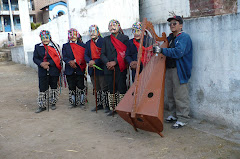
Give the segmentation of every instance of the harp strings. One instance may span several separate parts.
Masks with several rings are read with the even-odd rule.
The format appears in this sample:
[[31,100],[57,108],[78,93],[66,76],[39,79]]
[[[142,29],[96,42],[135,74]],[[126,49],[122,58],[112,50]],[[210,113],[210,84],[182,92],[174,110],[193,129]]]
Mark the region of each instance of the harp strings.
[[143,90],[147,89],[147,86],[150,81],[153,69],[154,69],[154,58],[151,58],[154,56],[152,47],[155,42],[155,36],[150,34],[150,32],[146,31],[145,36],[145,40],[143,44],[143,45],[145,48],[146,49],[142,51],[142,56],[144,56],[144,58],[142,58],[144,62],[144,64],[142,64],[143,68],[139,82],[138,90],[137,105],[138,105],[140,101],[142,96],[143,96],[145,91]]

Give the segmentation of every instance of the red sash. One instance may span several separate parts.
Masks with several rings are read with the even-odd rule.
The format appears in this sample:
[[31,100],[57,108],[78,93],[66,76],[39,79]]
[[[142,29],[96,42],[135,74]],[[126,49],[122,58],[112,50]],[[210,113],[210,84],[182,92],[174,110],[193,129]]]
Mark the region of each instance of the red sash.
[[76,60],[76,62],[80,67],[82,72],[84,72],[84,71],[86,67],[86,62],[84,58],[85,48],[81,46],[78,46],[80,45],[74,43],[70,43],[71,48],[73,53]]
[[119,40],[112,35],[110,35],[111,41],[117,52],[117,59],[119,66],[121,72],[122,72],[127,68],[127,64],[124,59],[125,57],[125,53],[127,49],[126,45],[124,44]]
[[92,39],[90,44],[91,50],[91,55],[93,60],[99,59],[100,57],[101,52],[101,48],[97,47],[95,43],[94,43]]
[[57,53],[57,52],[53,47],[44,45],[45,50],[48,50],[48,53],[53,60],[56,66],[59,70],[59,72],[61,72],[61,68],[60,57],[61,59],[60,53]]
[[[152,57],[153,53],[152,49],[153,51],[153,46],[150,46],[146,48],[143,46],[142,47],[142,53],[141,62],[142,62],[144,66],[150,61],[150,58],[148,57],[146,57],[149,51],[150,54],[150,57]],[[139,44],[135,39],[134,37],[133,42],[136,47],[137,47],[137,51],[138,50],[140,46],[140,42]]]

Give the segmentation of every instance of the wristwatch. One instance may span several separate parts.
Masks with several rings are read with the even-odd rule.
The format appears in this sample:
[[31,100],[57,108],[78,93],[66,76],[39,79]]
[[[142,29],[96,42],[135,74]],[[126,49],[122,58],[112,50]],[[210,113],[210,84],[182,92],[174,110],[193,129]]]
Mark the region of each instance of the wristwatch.
[[76,63],[76,59],[74,59],[75,64]]

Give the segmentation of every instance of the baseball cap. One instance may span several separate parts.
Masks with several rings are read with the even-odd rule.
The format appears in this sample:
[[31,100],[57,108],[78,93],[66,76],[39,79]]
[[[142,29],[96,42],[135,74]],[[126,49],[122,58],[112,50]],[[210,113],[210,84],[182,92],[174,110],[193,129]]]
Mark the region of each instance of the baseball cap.
[[183,20],[181,16],[174,16],[167,19],[168,23],[169,22],[172,20],[176,20],[181,24],[183,24]]

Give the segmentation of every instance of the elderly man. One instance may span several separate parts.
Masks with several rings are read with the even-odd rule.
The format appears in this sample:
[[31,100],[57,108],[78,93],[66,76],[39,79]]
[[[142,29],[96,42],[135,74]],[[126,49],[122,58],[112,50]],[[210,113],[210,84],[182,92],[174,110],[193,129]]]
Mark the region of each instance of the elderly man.
[[[114,109],[115,107],[120,101],[123,97],[127,90],[126,82],[127,66],[126,62],[125,61],[125,54],[129,45],[129,40],[128,36],[124,35],[120,26],[120,25],[119,21],[115,20],[111,20],[109,23],[108,28],[111,33],[111,35],[104,38],[103,47],[102,45],[101,56],[100,54],[101,59],[105,65],[104,69],[104,73],[106,81],[108,84],[108,89],[110,93],[108,95],[109,105],[111,110],[108,115],[109,116],[113,115],[115,113]],[[113,83],[115,86],[115,91],[113,88]],[[115,73],[115,78],[114,76]]]
[[[126,51],[126,56],[125,58],[129,65],[132,71],[132,81],[134,82],[136,71],[137,65],[138,49],[139,51],[141,37],[142,31],[142,26],[141,22],[137,22],[132,25],[132,32],[134,36],[134,38],[129,40],[129,48],[127,52]],[[146,34],[144,37],[142,49],[142,55],[141,59],[140,72],[141,72],[143,68],[150,60],[153,54],[152,51],[153,39],[148,37],[148,40]]]
[[192,42],[190,36],[186,33],[182,31],[183,25],[183,19],[179,16],[175,16],[168,19],[169,25],[172,32],[168,37],[169,47],[171,48],[161,48],[157,47],[156,50],[166,56],[166,85],[168,101],[169,111],[170,113],[167,119],[164,120],[167,122],[176,122],[171,128],[179,128],[185,126],[190,117],[189,116],[190,109],[189,107],[190,103],[189,101],[188,82],[190,78],[191,74],[192,64]]
[[[91,78],[91,81],[96,90],[97,110],[99,110],[103,109],[103,106],[105,106],[105,113],[108,113],[110,109],[109,109],[107,97],[107,84],[104,78],[104,72],[105,71],[101,70],[104,66],[104,64],[100,58],[102,45],[103,43],[103,39],[100,35],[100,33],[99,29],[97,25],[91,25],[89,28],[89,33],[91,38],[86,44],[85,55],[85,59],[88,64],[88,72]],[[92,110],[92,111],[96,111],[96,107],[95,106]],[[95,72],[94,70],[95,68]]]
[[69,90],[69,100],[70,104],[69,108],[73,108],[77,106],[78,105],[84,105],[86,100],[86,89],[84,83],[84,77],[86,65],[85,58],[84,60],[85,45],[82,41],[81,36],[77,30],[73,28],[71,28],[68,32],[68,43],[64,44],[62,49],[63,59],[65,63],[65,76],[66,74]]
[[[53,110],[57,109],[55,105],[58,99],[59,93],[58,88],[58,84],[60,73],[62,68],[61,63],[61,56],[59,51],[56,45],[52,42],[50,32],[46,30],[42,30],[40,33],[41,43],[35,45],[35,48],[33,58],[34,63],[38,66],[39,87],[38,100],[38,108],[36,112],[34,113],[39,113],[45,110],[46,110],[46,105],[49,104],[51,109]],[[49,94],[49,85],[51,89]],[[50,97],[49,99],[49,95],[50,93]]]

